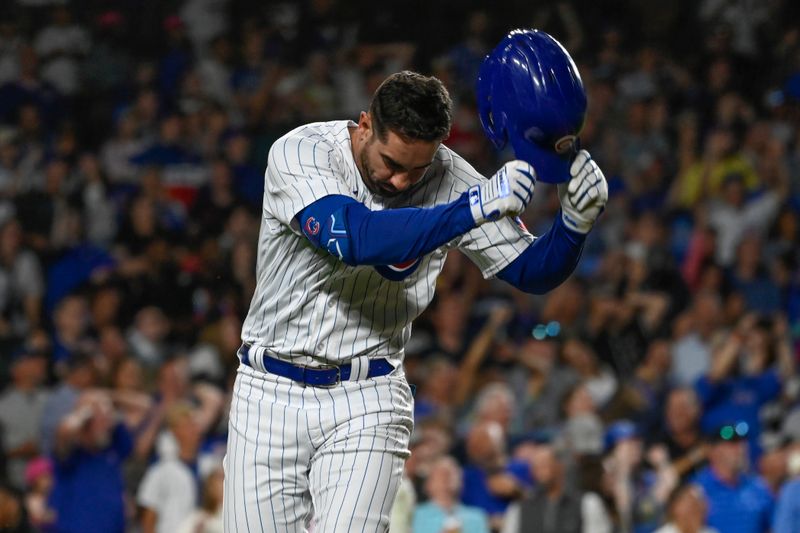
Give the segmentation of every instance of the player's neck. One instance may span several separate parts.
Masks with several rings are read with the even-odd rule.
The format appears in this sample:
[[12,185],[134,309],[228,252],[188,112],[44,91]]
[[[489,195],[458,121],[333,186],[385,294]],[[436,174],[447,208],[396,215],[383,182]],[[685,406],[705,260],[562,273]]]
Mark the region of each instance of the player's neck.
[[351,154],[356,167],[363,182],[364,170],[362,167],[361,155],[363,147],[362,144],[365,141],[357,135],[358,127],[348,126],[348,131],[350,138],[351,150]]
[[357,125],[353,126],[348,125],[348,133],[350,138],[351,150],[351,154],[354,161],[358,161],[357,156],[359,145],[359,141],[356,133],[358,129]]

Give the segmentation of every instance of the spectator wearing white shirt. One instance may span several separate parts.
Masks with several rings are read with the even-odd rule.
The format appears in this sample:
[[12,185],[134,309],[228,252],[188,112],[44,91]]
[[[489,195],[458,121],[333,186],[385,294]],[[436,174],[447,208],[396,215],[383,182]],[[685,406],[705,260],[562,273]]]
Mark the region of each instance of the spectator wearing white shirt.
[[192,406],[186,402],[178,402],[169,408],[167,415],[168,425],[177,442],[177,454],[164,456],[148,468],[140,485],[137,496],[137,502],[141,508],[140,523],[142,533],[174,533],[186,517],[190,515],[195,509],[198,498],[199,483],[198,476],[198,450],[202,434],[194,417]]
[[773,222],[786,195],[787,189],[786,184],[780,183],[776,189],[768,190],[756,198],[747,200],[744,178],[741,174],[733,173],[725,177],[719,199],[712,202],[709,207],[709,224],[716,231],[717,239],[716,261],[723,266],[729,266],[734,262],[736,249],[744,236],[749,230],[763,235]]
[[182,522],[176,533],[223,533],[222,510],[224,473],[221,465],[208,474],[203,484],[202,499],[198,508]]
[[34,44],[36,52],[42,59],[41,77],[49,82],[63,94],[69,96],[73,95],[80,89],[80,61],[89,51],[91,43],[88,33],[84,28],[73,22],[72,15],[66,6],[60,5],[53,8],[53,24],[42,29],[36,37]]

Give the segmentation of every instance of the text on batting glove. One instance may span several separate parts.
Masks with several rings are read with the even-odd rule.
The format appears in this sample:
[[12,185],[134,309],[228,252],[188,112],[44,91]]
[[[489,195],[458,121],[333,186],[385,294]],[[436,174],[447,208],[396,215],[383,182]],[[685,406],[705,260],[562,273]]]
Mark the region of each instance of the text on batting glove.
[[576,157],[570,168],[571,179],[567,182],[557,185],[562,212],[562,219],[568,228],[582,234],[588,233],[598,217],[603,210],[608,199],[608,187],[607,182],[601,170],[586,150],[581,150]]
[[521,160],[516,160],[507,163],[486,182],[469,188],[469,202],[472,215],[477,225],[496,220],[508,216],[517,216],[521,214],[533,197],[536,180],[536,173],[531,165]]

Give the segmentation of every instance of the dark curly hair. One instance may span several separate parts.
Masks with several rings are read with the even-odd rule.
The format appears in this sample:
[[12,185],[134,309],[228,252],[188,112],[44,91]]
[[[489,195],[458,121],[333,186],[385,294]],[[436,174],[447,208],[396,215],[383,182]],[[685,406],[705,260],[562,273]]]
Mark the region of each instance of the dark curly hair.
[[411,71],[403,71],[391,75],[379,86],[374,95],[370,107],[370,113],[375,131],[381,141],[385,141],[388,129],[406,138],[425,141],[441,141],[449,135],[452,119],[452,102],[447,90],[439,79],[422,75]]

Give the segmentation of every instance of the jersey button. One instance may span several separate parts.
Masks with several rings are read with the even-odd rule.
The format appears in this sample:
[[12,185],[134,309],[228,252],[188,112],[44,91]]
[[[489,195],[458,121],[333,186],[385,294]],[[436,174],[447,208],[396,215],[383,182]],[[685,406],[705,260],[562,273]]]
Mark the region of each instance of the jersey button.
[[334,307],[336,304],[333,298],[328,301],[327,306],[330,308]]
[[318,351],[322,351],[325,347],[325,343],[324,342],[320,342],[319,344],[318,342],[317,349]]

